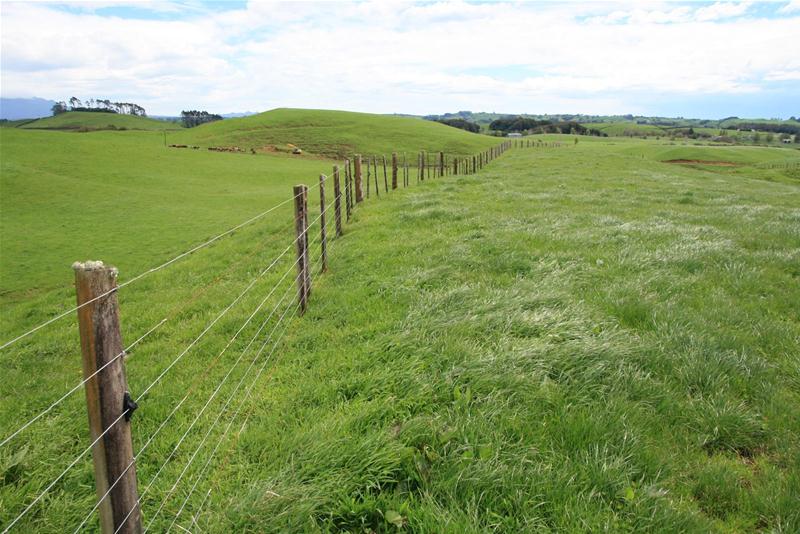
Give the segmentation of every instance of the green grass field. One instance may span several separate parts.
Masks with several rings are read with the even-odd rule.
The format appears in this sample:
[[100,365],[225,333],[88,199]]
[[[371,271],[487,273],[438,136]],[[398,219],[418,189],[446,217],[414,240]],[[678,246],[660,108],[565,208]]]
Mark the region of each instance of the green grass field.
[[204,146],[235,146],[260,149],[265,147],[283,149],[290,143],[311,154],[333,157],[342,157],[359,151],[364,154],[389,154],[393,151],[403,151],[412,156],[423,150],[434,152],[443,151],[449,154],[465,155],[474,153],[497,144],[497,139],[464,131],[434,122],[413,118],[338,111],[288,109],[282,108],[251,116],[214,122],[170,136],[177,142]]
[[[800,525],[800,178],[797,169],[759,169],[759,163],[797,160],[797,150],[683,146],[654,141],[546,136],[564,147],[511,150],[478,174],[430,180],[359,205],[342,238],[331,240],[329,273],[316,275],[309,313],[291,320],[283,340],[257,357],[255,352],[277,321],[268,311],[292,311],[293,250],[262,277],[258,273],[292,242],[292,219],[288,205],[164,270],[119,291],[124,341],[129,344],[165,318],[164,325],[132,350],[126,364],[130,389],[136,399],[253,279],[257,282],[141,402],[133,422],[137,469],[145,524],[158,533],[175,523],[192,531],[486,532],[495,531],[797,532]],[[1,235],[2,341],[74,305],[71,262],[98,258],[119,266],[124,280],[289,197],[293,183],[314,184],[331,160],[166,149],[160,132],[69,133],[2,129]],[[0,353],[0,440],[80,381],[80,351],[74,317],[69,317]],[[0,526],[8,523],[88,445],[84,402],[80,391],[0,450]],[[17,531],[62,532],[76,529],[95,502],[91,461],[84,457],[17,526]],[[296,126],[321,147],[350,146],[317,126]],[[404,136],[391,118],[385,136],[415,151],[415,132]],[[734,167],[665,164],[673,158],[736,162]],[[360,136],[356,150],[380,150],[381,134]],[[232,344],[227,343],[261,302],[263,306]],[[163,430],[157,431],[175,406],[181,406]],[[239,380],[254,393],[243,401]],[[309,200],[318,211],[318,191],[312,188]],[[497,141],[479,137],[481,148]]]
[[90,112],[67,112],[55,116],[40,119],[22,124],[19,128],[32,129],[77,130],[117,130],[121,129],[132,130],[172,130],[181,129],[180,124],[143,117],[121,114]]

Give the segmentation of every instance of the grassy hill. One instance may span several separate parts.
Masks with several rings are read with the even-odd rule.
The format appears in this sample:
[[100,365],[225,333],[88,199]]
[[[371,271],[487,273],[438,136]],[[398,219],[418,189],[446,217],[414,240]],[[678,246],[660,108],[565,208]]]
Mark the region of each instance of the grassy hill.
[[178,142],[203,146],[237,146],[246,148],[286,150],[287,142],[297,146],[307,153],[332,157],[355,153],[372,154],[389,154],[393,151],[406,152],[410,157],[420,150],[435,151],[442,150],[449,154],[471,154],[497,144],[497,139],[471,133],[437,123],[415,118],[339,111],[294,109],[282,108],[247,117],[220,121],[187,130],[173,137]]
[[[513,149],[477,175],[428,180],[359,205],[342,238],[329,240],[330,272],[316,276],[309,311],[303,318],[289,314],[288,329],[276,352],[254,353],[277,321],[267,313],[294,298],[293,250],[213,327],[143,400],[132,422],[143,516],[153,532],[166,531],[186,500],[177,524],[194,532],[368,531],[459,532],[795,532],[800,530],[800,368],[796,359],[800,349],[800,179],[792,170],[754,168],[756,163],[793,158],[796,150],[678,146],[649,139],[545,137],[564,141],[564,148]],[[3,306],[2,341],[75,304],[70,265],[76,259],[103,259],[119,266],[121,281],[279,202],[294,183],[312,184],[331,161],[165,149],[159,132],[103,132],[79,137],[61,132],[2,129],[0,223]],[[119,292],[123,338],[129,344],[165,318],[167,322],[125,357],[130,390],[135,399],[293,239],[292,210],[287,204],[261,221]],[[73,316],[0,353],[0,440],[80,381],[80,346]],[[0,526],[8,523],[88,445],[84,401],[80,390],[0,451]],[[95,502],[91,461],[84,457],[17,526],[20,532],[73,532]],[[684,157],[746,162],[747,166],[696,168],[663,162]],[[255,386],[249,400],[233,389],[240,379]],[[251,359],[266,370],[263,375],[247,375]],[[313,229],[312,262],[318,257],[317,228]],[[308,195],[315,214],[319,194]]]
[[116,130],[120,129],[135,130],[170,130],[182,128],[179,124],[149,118],[123,114],[84,112],[67,112],[55,116],[39,119],[19,126],[25,129],[81,130]]

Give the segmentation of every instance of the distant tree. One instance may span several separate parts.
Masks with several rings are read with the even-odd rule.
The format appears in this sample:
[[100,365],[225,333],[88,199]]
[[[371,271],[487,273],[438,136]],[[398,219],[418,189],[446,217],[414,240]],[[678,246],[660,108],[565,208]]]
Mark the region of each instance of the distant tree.
[[54,116],[63,113],[67,112],[67,107],[65,103],[66,102],[61,101],[56,103],[52,106],[51,111]]
[[191,128],[206,123],[224,119],[223,117],[217,114],[211,114],[206,111],[190,110],[181,112],[181,120],[184,127]]
[[767,143],[769,143],[773,142],[774,138],[774,134],[770,132],[766,134],[765,139]]
[[456,119],[441,119],[437,121],[445,125],[461,129],[475,133],[480,132],[480,127],[477,123],[470,122],[462,118],[458,118]]
[[70,109],[73,110],[82,107],[82,105],[81,100],[74,96],[69,99]]
[[753,136],[753,142],[755,143],[759,143],[761,139],[761,137],[759,133],[757,132],[755,132]]

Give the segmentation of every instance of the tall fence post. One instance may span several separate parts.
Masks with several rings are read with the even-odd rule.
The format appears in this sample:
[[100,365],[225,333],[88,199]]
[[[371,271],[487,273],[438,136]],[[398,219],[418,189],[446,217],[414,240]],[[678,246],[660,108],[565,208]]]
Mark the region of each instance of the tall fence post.
[[333,166],[334,188],[335,228],[337,237],[343,235],[341,215],[341,195],[339,171],[339,167],[335,165]]
[[458,175],[458,159],[459,158],[455,157],[453,159],[453,175]]
[[443,152],[439,152],[439,173],[440,177],[444,176],[445,172],[444,154]]
[[116,292],[117,282],[117,269],[99,262],[74,263],[82,357],[82,363],[91,439],[94,444],[92,448],[96,490],[98,498],[101,533],[108,534],[119,532],[129,534],[139,534],[142,529],[130,423],[131,414],[136,408],[128,393],[124,359],[124,350],[120,330],[118,301]]
[[324,174],[320,174],[319,179],[320,201],[320,210],[321,254],[321,272],[326,272],[328,267],[327,260],[327,237],[326,214],[325,183],[327,178]]
[[363,201],[362,180],[362,162],[360,154],[356,154],[354,157],[355,186],[355,200],[357,204]]
[[372,156],[368,156],[366,162],[367,173],[366,180],[366,197],[370,199],[370,190],[371,170],[371,166]]
[[[380,196],[379,190],[378,173],[377,160],[377,156],[372,159],[374,181],[376,194],[376,198]],[[369,168],[370,163],[366,164]]]
[[396,152],[392,152],[392,190],[397,189],[398,185],[398,157]]
[[307,308],[307,302],[310,291],[309,256],[308,249],[308,239],[307,192],[307,187],[303,184],[294,186],[294,210],[296,235],[297,265],[298,300],[300,305],[300,314],[303,315]]
[[431,177],[431,170],[434,166],[430,164],[429,158],[429,154],[425,151],[425,163],[427,171],[427,178],[430,179]]
[[350,184],[350,162],[348,157],[345,162],[345,174],[344,178],[345,182],[345,190],[346,212],[346,217],[348,222],[350,221],[352,209],[351,182]]
[[389,189],[389,185],[387,173],[387,165],[386,156],[382,154],[382,160],[383,172],[384,180],[385,192],[388,193]]

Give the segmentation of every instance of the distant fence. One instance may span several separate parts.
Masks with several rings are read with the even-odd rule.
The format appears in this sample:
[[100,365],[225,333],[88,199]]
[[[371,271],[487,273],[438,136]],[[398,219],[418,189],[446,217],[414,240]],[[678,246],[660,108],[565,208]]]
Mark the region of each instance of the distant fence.
[[[505,141],[487,150],[468,156],[453,156],[440,152],[420,152],[411,157],[395,152],[390,155],[355,155],[334,166],[330,175],[320,174],[312,189],[303,184],[295,186],[292,197],[230,229],[121,284],[117,284],[117,270],[100,262],[86,262],[73,264],[78,305],[3,343],[0,349],[6,349],[62,318],[77,312],[83,365],[83,379],[49,406],[0,441],[0,449],[7,446],[82,387],[85,391],[91,440],[87,447],[56,477],[41,488],[2,530],[9,533],[87,454],[92,453],[97,500],[74,531],[79,532],[98,511],[101,530],[104,534],[148,532],[212,433],[252,370],[258,368],[255,378],[246,386],[235,412],[227,418],[227,425],[173,519],[170,528],[175,525],[253,389],[286,330],[288,323],[276,334],[288,315],[307,311],[314,279],[327,271],[332,246],[342,237],[355,209],[366,199],[438,177],[475,174],[510,148],[545,148],[562,146],[556,143],[520,139]],[[294,240],[253,277],[244,289],[203,328],[135,399],[130,392],[126,376],[125,358],[130,350],[160,328],[170,317],[161,320],[126,348],[122,343],[117,294],[119,289],[163,269],[262,218],[290,202],[294,206]],[[269,272],[293,249],[296,258],[209,365],[208,373],[269,300],[277,295],[279,287],[285,282],[287,286],[239,357],[179,439],[156,473],[140,494],[135,463],[180,409],[202,376],[198,376],[180,400],[135,453],[131,418],[137,408],[180,360]],[[258,345],[258,338],[270,322],[274,323],[241,379],[174,483],[143,528],[142,502],[176,452],[249,349]],[[316,187],[319,193],[319,213],[310,213],[309,194]],[[210,488],[191,520],[196,519],[210,496]],[[312,248],[319,246],[318,260],[311,262]],[[265,350],[269,352],[260,367],[256,363]],[[309,238],[316,224],[320,234]],[[291,297],[292,287],[296,288],[296,298]],[[239,431],[247,423],[248,412]],[[328,225],[332,217],[332,232]]]
[[786,169],[784,170],[800,169],[800,161],[794,161],[770,162],[764,162],[756,164],[755,167],[763,169]]

